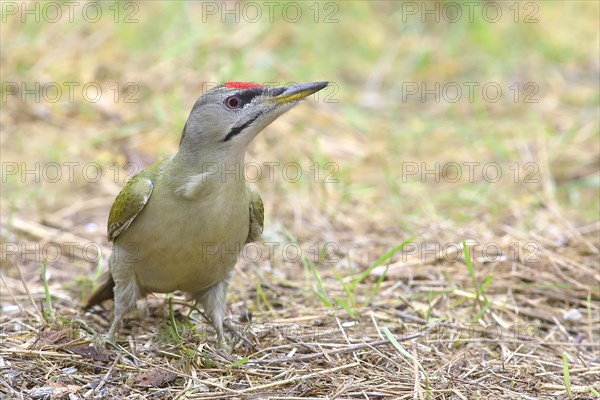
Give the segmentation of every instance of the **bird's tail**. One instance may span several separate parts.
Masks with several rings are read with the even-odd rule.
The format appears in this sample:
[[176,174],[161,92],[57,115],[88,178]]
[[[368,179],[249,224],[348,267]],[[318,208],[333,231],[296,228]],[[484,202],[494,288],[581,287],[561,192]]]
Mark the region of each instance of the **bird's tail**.
[[88,310],[92,307],[101,303],[106,300],[110,300],[114,299],[114,290],[115,283],[110,272],[106,272],[99,278],[100,284],[96,290],[92,294],[87,301],[84,307],[84,310]]

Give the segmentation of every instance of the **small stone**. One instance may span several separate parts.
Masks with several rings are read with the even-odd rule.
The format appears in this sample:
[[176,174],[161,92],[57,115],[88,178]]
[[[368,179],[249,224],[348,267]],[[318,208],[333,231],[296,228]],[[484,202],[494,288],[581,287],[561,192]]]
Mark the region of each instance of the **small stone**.
[[54,388],[50,387],[38,387],[40,388],[35,388],[29,391],[29,394],[32,399],[44,399],[50,396],[51,396],[54,391]]
[[580,311],[577,309],[571,309],[564,312],[563,317],[564,320],[574,322],[579,321],[582,319],[582,315]]

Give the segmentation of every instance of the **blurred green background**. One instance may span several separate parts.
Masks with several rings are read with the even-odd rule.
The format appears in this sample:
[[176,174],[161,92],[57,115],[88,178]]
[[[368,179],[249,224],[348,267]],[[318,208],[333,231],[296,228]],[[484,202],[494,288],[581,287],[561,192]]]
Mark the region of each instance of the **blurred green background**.
[[[461,222],[484,221],[490,228],[506,223],[530,229],[537,211],[549,207],[575,223],[593,222],[598,219],[599,93],[598,88],[599,2],[582,1],[522,2],[336,2],[151,2],[102,2],[99,7],[82,1],[68,7],[66,3],[30,3],[4,2],[2,6],[2,147],[3,169],[2,213],[40,218],[75,203],[106,198],[73,217],[72,226],[85,225],[101,238],[110,203],[130,172],[127,161],[141,168],[176,151],[181,130],[193,103],[210,84],[226,81],[251,81],[265,84],[330,80],[330,91],[301,105],[267,129],[253,142],[247,162],[298,162],[304,175],[299,182],[289,182],[277,168],[274,183],[264,178],[257,183],[266,205],[268,226],[280,224],[301,238],[319,235],[339,240],[384,238],[450,220]],[[63,177],[51,183],[43,169],[46,162],[59,163]],[[493,183],[482,169],[489,163],[499,166],[502,178]],[[99,102],[86,100],[83,88],[91,84],[102,87],[101,97],[86,91]],[[103,173],[98,180],[81,177],[85,172],[94,176],[97,165]],[[458,180],[449,168],[457,163],[463,176]],[[330,171],[335,172],[336,184],[323,179]],[[23,176],[24,168],[35,169],[40,162],[39,172]],[[75,163],[73,180],[65,163]],[[320,170],[320,179],[314,179],[314,162]],[[467,162],[476,166],[471,180]],[[75,84],[73,97],[69,98],[68,87]],[[498,87],[503,95],[493,102]],[[470,99],[468,85],[475,89]],[[491,84],[490,93],[481,90]]]

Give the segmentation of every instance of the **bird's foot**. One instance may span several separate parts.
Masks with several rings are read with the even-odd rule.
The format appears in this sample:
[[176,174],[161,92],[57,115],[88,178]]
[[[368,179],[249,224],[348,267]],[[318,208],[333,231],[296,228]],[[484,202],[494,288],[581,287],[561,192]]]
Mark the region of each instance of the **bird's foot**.
[[248,347],[252,348],[253,349],[257,349],[256,344],[246,337],[240,330],[240,329],[235,327],[230,321],[226,319],[223,324],[225,328],[231,332],[232,334],[236,339],[236,341],[241,341]]
[[221,336],[217,338],[217,340],[216,345],[218,349],[226,353],[227,354],[231,354],[233,353],[234,345],[232,344],[227,340],[226,340],[224,336]]

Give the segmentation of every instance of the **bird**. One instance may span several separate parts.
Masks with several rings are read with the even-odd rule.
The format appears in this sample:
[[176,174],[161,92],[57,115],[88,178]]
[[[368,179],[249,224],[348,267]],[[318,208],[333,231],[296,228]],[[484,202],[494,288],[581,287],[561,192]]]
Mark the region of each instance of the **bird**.
[[227,291],[237,259],[245,244],[257,241],[262,234],[264,223],[264,207],[260,194],[245,181],[243,174],[243,166],[248,145],[266,127],[305,98],[328,86],[324,81],[273,87],[250,82],[226,82],[207,91],[195,103],[183,128],[178,151],[173,155],[141,171],[130,179],[117,196],[110,210],[108,221],[107,238],[113,244],[109,262],[109,270],[100,279],[100,283],[84,305],[85,311],[109,299],[114,299],[114,315],[108,334],[114,340],[123,317],[136,306],[136,301],[150,293],[187,292],[204,310],[216,332],[218,347],[227,348],[223,327]]

